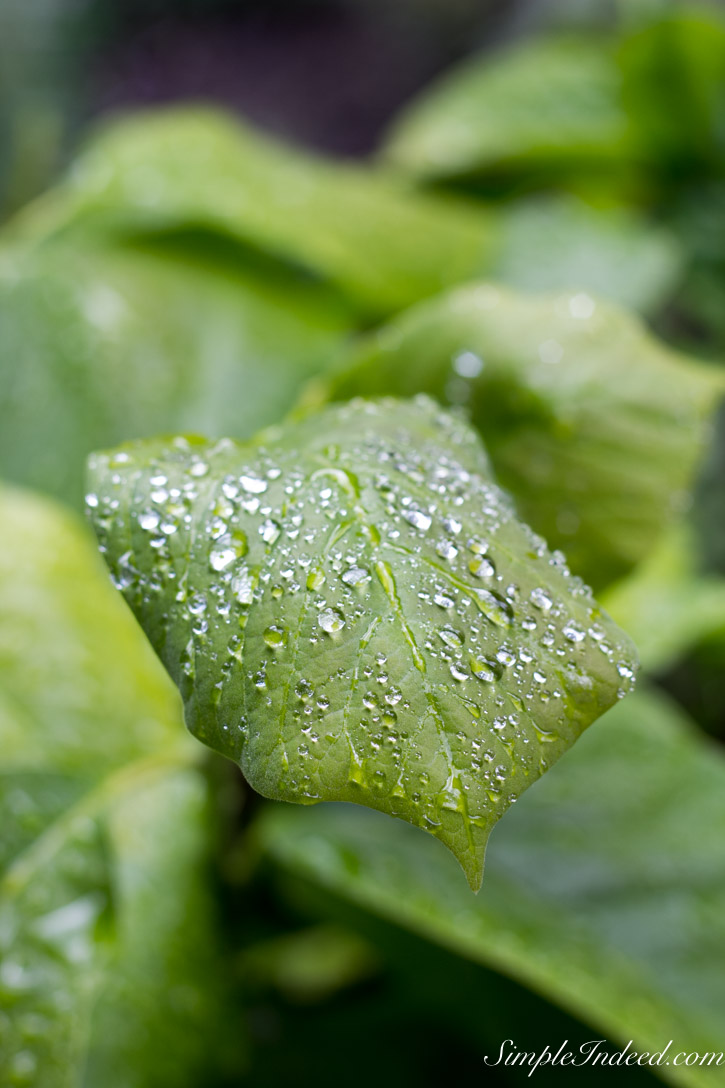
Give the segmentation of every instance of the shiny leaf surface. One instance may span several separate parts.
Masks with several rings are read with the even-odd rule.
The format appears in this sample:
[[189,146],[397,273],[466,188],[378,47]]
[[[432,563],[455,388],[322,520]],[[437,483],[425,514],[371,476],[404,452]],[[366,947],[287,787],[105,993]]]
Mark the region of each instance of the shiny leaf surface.
[[188,726],[200,739],[239,762],[251,786],[268,797],[304,803],[341,799],[370,805],[431,831],[455,853],[474,888],[480,884],[487,834],[504,810],[570,746],[582,730],[631,686],[635,666],[628,640],[598,608],[587,589],[515,515],[505,495],[493,484],[481,443],[470,428],[423,398],[416,403],[356,401],[261,436],[255,445],[180,439],[130,445],[91,458],[88,499],[93,523],[115,579],[183,694]]

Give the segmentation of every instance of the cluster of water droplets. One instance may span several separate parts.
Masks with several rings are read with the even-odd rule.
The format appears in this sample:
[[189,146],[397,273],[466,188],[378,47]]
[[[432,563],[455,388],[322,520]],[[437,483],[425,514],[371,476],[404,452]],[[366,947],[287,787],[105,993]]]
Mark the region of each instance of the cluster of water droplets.
[[263,793],[309,801],[333,797],[365,800],[446,836],[452,811],[470,827],[484,827],[562,752],[598,712],[597,684],[616,676],[621,695],[631,686],[634,668],[626,648],[581,581],[570,574],[561,553],[549,553],[543,540],[517,521],[504,494],[487,478],[485,457],[465,424],[423,399],[415,404],[354,402],[328,411],[323,422],[302,424],[277,447],[251,449],[227,441],[198,448],[179,438],[148,464],[129,465],[130,451],[112,455],[105,466],[103,491],[89,497],[89,505],[117,582],[150,630],[163,628],[163,646],[181,648],[175,668],[198,735],[239,759]]

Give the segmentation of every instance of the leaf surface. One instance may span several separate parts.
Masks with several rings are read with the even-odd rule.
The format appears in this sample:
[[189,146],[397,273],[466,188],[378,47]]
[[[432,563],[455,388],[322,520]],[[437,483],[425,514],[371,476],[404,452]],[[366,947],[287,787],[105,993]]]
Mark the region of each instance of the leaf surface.
[[76,161],[65,185],[51,195],[47,208],[47,228],[84,220],[95,228],[154,231],[192,225],[210,228],[301,267],[343,289],[365,311],[376,315],[393,310],[482,271],[490,249],[490,221],[486,213],[413,193],[408,184],[366,168],[335,163],[283,146],[224,114],[199,108],[176,108],[149,112],[115,122],[100,131]]
[[680,508],[708,431],[706,424],[724,387],[722,372],[678,355],[651,337],[637,320],[616,307],[580,291],[531,297],[488,285],[470,285],[411,309],[357,346],[337,374],[310,392],[309,402],[388,393],[405,397],[425,391],[443,403],[465,406],[485,441],[499,481],[513,494],[522,516],[554,546],[562,547],[574,569],[597,589],[625,573],[651,549],[660,532]]
[[530,178],[542,169],[558,175],[572,171],[604,170],[616,165],[630,147],[630,125],[622,103],[622,83],[611,44],[587,38],[543,38],[513,46],[492,56],[476,56],[457,67],[406,109],[394,124],[386,148],[386,157],[418,176],[432,177],[525,171]]
[[89,509],[111,572],[183,695],[188,726],[199,738],[240,763],[249,783],[264,796],[303,803],[344,799],[380,809],[433,832],[457,855],[473,887],[479,886],[488,831],[510,803],[571,745],[580,732],[630,687],[635,666],[628,640],[597,607],[588,590],[515,515],[507,499],[492,481],[482,445],[470,428],[423,398],[418,402],[354,402],[261,435],[255,445],[182,439],[135,444],[91,458]]
[[[705,741],[676,707],[662,696],[637,692],[585,735],[570,754],[516,805],[491,841],[483,889],[472,900],[449,858],[401,824],[390,826],[373,813],[332,805],[296,814],[281,808],[265,810],[256,828],[262,845],[285,868],[395,922],[534,988],[621,1044],[634,1040],[633,1049],[658,1054],[670,1040],[669,1063],[652,1069],[670,1083],[688,1088],[713,1088],[722,1083],[722,1009],[725,1004],[725,884],[721,865],[725,820],[722,802],[725,766],[720,750]],[[688,1067],[672,1058],[697,1051],[704,1060]]]
[[343,342],[352,318],[348,310],[318,286],[291,274],[194,254],[193,242],[141,247],[105,245],[77,237],[45,246],[6,249],[0,261],[0,471],[7,478],[81,504],[84,459],[92,449],[130,438],[185,429],[247,437],[288,410],[303,382],[323,368]]
[[225,984],[219,961],[215,914],[206,879],[210,832],[210,808],[206,779],[197,766],[201,750],[183,730],[178,696],[109,581],[82,526],[61,510],[25,493],[0,489],[0,751],[0,1023],[0,1065],[8,1084],[38,1088],[125,1088],[130,1079],[143,1088],[190,1088],[215,1065],[219,1007]]

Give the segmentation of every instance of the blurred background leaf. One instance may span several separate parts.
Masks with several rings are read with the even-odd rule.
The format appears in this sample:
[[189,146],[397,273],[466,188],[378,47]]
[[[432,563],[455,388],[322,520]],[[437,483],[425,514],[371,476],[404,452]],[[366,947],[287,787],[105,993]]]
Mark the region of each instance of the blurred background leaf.
[[[58,1088],[92,1082],[122,1088],[132,1068],[135,1083],[147,1086],[196,1084],[231,1060],[219,1018],[234,1016],[225,975],[211,872],[213,804],[200,762],[201,748],[184,731],[178,695],[107,579],[88,534],[69,514],[29,494],[4,488],[0,494],[3,537],[0,549],[0,735],[2,742],[0,797],[3,827],[0,884],[0,1059],[8,1084]],[[244,1056],[236,1037],[234,1062]]]
[[[684,1050],[719,1051],[725,958],[724,907],[725,887],[711,863],[723,834],[725,765],[720,754],[702,746],[691,723],[663,697],[643,693],[626,700],[584,736],[570,754],[526,795],[492,835],[483,889],[474,900],[441,847],[409,827],[355,807],[321,806],[298,813],[282,808],[266,810],[257,829],[263,847],[283,867],[320,883],[361,906],[544,992],[623,1044],[634,1036],[640,1048],[657,1051],[672,1037]],[[696,1086],[720,1084],[718,1068],[666,1069],[671,1083]]]

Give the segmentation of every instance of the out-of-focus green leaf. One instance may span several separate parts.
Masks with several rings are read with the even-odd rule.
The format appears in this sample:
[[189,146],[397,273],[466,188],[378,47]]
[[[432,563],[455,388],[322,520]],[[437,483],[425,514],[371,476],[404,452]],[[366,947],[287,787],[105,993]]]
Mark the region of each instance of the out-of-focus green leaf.
[[481,272],[489,255],[491,225],[486,213],[411,193],[409,186],[370,170],[326,161],[278,144],[227,116],[210,110],[178,108],[141,114],[112,124],[98,134],[78,159],[64,186],[51,196],[44,229],[79,219],[123,230],[152,230],[191,225],[214,229],[302,267],[342,288],[365,310],[375,314],[391,311]]
[[625,107],[635,123],[641,152],[665,176],[676,184],[689,175],[725,169],[725,136],[722,119],[725,108],[725,22],[722,11],[712,6],[670,13],[626,37],[620,45],[618,62],[622,75]]
[[634,317],[583,292],[535,296],[519,295],[491,285],[470,285],[408,311],[357,346],[340,372],[309,391],[309,402],[385,392],[406,397],[424,391],[444,403],[463,405],[482,434],[501,485],[512,491],[522,516],[553,545],[563,547],[573,569],[597,587],[612,582],[646,554],[680,503],[700,452],[707,419],[725,385],[724,372],[677,355],[650,336]]
[[239,762],[251,786],[266,796],[306,804],[327,800],[352,800],[400,817],[437,835],[455,853],[474,889],[480,884],[486,842],[491,828],[513,800],[572,744],[581,731],[630,688],[636,664],[627,639],[597,607],[588,590],[514,514],[508,500],[491,481],[484,449],[469,427],[424,398],[414,403],[354,401],[260,436],[255,444],[178,439],[131,444],[90,459],[89,508],[112,574],[184,696],[188,726],[201,740]]
[[[645,693],[627,700],[580,740],[571,754],[522,799],[492,837],[482,892],[472,900],[446,852],[401,824],[388,825],[375,814],[348,806],[324,807],[294,815],[282,806],[266,810],[257,828],[261,843],[280,864],[380,914],[533,987],[622,1043],[632,1040],[637,1051],[660,1052],[671,1039],[670,1060],[680,1052],[722,1053],[722,1009],[725,1002],[725,885],[721,862],[725,823],[725,762],[669,701]],[[684,1066],[681,1062],[653,1069],[671,1083],[689,1088],[708,1088],[722,1083],[722,1064]]]
[[700,573],[697,568],[695,545],[686,527],[682,525],[663,538],[655,551],[627,578],[610,588],[603,599],[607,609],[628,632],[636,643],[642,665],[651,671],[661,671],[703,641],[718,635],[725,635],[725,578],[712,574]]
[[7,478],[80,503],[84,460],[91,449],[123,439],[180,430],[246,437],[286,412],[303,382],[327,364],[347,333],[351,315],[323,289],[288,273],[232,266],[228,261],[193,257],[194,241],[181,239],[145,248],[50,244],[31,251],[6,250],[0,261],[0,472]]
[[459,175],[506,175],[512,171],[533,176],[615,170],[631,151],[630,124],[621,102],[621,77],[616,64],[613,42],[592,39],[563,37],[523,42],[491,56],[475,56],[458,67],[404,111],[394,126],[385,150],[386,158],[418,176],[438,178]]
[[674,234],[662,228],[649,225],[640,217],[625,208],[595,208],[573,198],[543,198],[539,197],[504,205],[499,210],[499,251],[490,273],[492,279],[521,290],[532,291],[571,289],[590,291],[646,314],[657,311],[672,294],[683,272],[683,255]]
[[7,1085],[41,1088],[124,1088],[131,1082],[144,1088],[195,1086],[214,1066],[224,975],[220,970],[215,932],[216,918],[206,878],[210,812],[206,781],[196,764],[202,750],[184,732],[177,695],[111,585],[83,528],[53,505],[6,488],[0,492],[0,790],[0,1067]]

